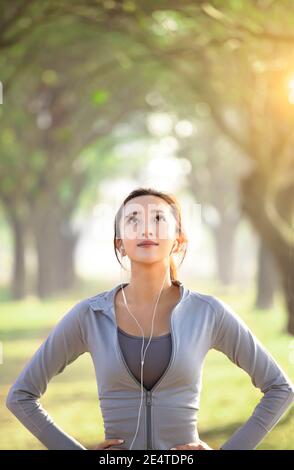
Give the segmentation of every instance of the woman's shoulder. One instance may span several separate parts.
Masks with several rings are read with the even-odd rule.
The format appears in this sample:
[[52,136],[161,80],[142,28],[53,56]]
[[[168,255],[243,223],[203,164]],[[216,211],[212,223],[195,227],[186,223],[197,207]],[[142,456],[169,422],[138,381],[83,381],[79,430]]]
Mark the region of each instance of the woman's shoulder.
[[109,305],[109,291],[102,291],[94,295],[87,297],[81,299],[72,304],[70,308],[64,313],[56,327],[65,329],[69,331],[70,329],[77,330],[75,329],[85,328],[89,325],[91,325],[91,318],[95,315],[100,311],[108,311]]
[[114,287],[107,290],[104,290],[82,300],[90,309],[95,311],[102,310],[109,307],[111,302],[112,295],[115,288],[116,287]]
[[220,314],[224,309],[227,310],[231,307],[222,299],[217,295],[207,293],[189,289],[191,296],[193,304],[202,309],[210,311],[216,315]]
[[[218,295],[209,294],[197,291],[191,291],[192,295],[195,300],[195,302],[198,307],[202,305],[204,311],[209,310],[216,319],[217,322],[222,323],[225,321],[228,324],[241,325],[246,328],[248,327],[245,321],[239,314],[232,305]],[[204,308],[206,304],[208,308]]]
[[105,290],[94,295],[86,297],[76,301],[70,308],[67,312],[67,316],[75,317],[79,317],[84,314],[88,311],[92,309],[94,310],[98,310],[105,307],[109,305],[109,294],[112,290]]

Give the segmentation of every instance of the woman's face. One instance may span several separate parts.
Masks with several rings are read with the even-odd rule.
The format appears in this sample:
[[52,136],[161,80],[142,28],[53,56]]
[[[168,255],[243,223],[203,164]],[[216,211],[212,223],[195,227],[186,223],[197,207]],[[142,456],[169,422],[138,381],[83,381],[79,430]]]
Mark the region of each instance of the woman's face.
[[[127,202],[122,213],[120,224],[121,241],[125,250],[127,256],[134,261],[150,263],[162,260],[164,258],[169,258],[170,253],[177,237],[176,225],[176,221],[172,211],[172,206],[159,197],[151,195],[145,195],[136,197]],[[155,243],[147,246],[142,244],[146,239]]]

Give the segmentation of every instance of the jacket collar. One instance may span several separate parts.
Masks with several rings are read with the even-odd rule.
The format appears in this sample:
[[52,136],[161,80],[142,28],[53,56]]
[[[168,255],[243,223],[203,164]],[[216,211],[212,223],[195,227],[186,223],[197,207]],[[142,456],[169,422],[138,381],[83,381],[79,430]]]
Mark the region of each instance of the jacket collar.
[[[130,283],[124,282],[115,286],[111,289],[98,294],[90,298],[89,301],[91,308],[95,311],[99,310],[101,311],[115,321],[114,300],[115,294],[121,287],[122,284],[124,288]],[[185,287],[181,281],[177,280],[173,280],[172,282],[180,286],[181,293],[181,297],[176,305],[177,306],[185,300],[189,294],[189,289]]]

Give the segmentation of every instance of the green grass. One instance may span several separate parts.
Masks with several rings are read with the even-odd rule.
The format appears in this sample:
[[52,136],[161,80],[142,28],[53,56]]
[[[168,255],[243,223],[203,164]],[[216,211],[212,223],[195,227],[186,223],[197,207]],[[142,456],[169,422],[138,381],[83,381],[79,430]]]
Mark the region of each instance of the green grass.
[[[5,398],[9,388],[25,364],[45,338],[50,330],[73,304],[79,300],[112,287],[99,285],[65,297],[59,297],[41,302],[32,296],[23,301],[12,302],[2,297],[0,320],[0,337],[3,347],[3,362],[0,366],[0,449],[46,449],[43,445],[23,426],[5,406]],[[200,411],[198,417],[198,430],[200,438],[216,449],[231,436],[250,416],[263,394],[252,385],[249,375],[234,364],[223,354],[215,350],[210,350],[204,361]],[[92,448],[104,439],[103,424],[99,403],[94,369],[90,355],[86,353],[65,369],[63,373],[53,378],[41,400],[42,405],[58,425],[88,448]],[[189,288],[205,293],[216,295],[231,305],[247,324],[293,381],[293,366],[290,362],[290,345],[293,340],[291,336],[285,333],[286,315],[282,298],[277,294],[274,306],[270,311],[260,311],[253,309],[254,289],[243,289],[235,287],[225,290],[216,284],[193,285],[189,284]],[[256,449],[294,449],[294,409],[289,409]]]

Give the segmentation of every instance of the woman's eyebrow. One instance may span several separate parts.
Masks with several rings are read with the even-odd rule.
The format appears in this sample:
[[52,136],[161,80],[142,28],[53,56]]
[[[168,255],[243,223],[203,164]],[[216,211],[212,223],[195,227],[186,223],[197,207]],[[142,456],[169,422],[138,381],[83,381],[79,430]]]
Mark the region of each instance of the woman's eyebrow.
[[[138,211],[133,211],[133,212],[125,216],[125,219],[131,216],[131,215],[135,215],[142,212]],[[166,214],[165,213],[163,210],[159,209],[154,209],[156,210],[152,210],[151,213],[155,212],[160,213]]]

